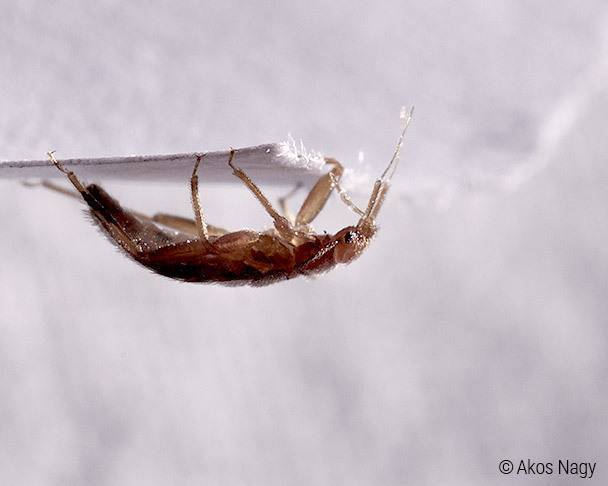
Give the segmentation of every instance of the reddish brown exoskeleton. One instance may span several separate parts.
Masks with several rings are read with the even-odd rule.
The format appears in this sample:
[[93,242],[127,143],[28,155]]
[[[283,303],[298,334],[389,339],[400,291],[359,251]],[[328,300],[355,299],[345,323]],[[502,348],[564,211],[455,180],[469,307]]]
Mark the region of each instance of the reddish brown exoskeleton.
[[[194,220],[160,213],[149,217],[124,208],[97,184],[84,185],[72,171],[68,171],[55,158],[51,151],[48,155],[57,168],[64,173],[88,206],[94,220],[116,245],[136,261],[155,272],[181,281],[260,286],[300,276],[315,275],[329,270],[338,264],[347,264],[357,258],[367,247],[377,231],[375,220],[384,200],[399,159],[399,153],[413,109],[405,117],[404,126],[394,155],[381,177],[376,181],[365,211],[358,209],[338,184],[344,168],[332,158],[325,159],[331,170],[319,179],[308,195],[294,219],[287,210],[284,199],[280,200],[283,215],[278,212],[244,171],[235,165],[239,151],[231,150],[228,162],[234,173],[250,190],[274,221],[274,229],[262,232],[247,230],[230,232],[206,223],[200,203],[198,188],[198,169],[204,154],[196,158],[191,178],[191,189]],[[335,187],[342,199],[360,218],[356,225],[343,228],[334,235],[314,233],[310,224],[323,208]],[[57,188],[48,182],[47,187]]]

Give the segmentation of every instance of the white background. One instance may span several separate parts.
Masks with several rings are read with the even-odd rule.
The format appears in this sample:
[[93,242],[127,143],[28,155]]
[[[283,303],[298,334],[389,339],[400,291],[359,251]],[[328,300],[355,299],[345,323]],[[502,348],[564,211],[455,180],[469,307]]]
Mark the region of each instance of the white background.
[[[362,259],[313,281],[299,280],[260,289],[188,285],[155,276],[122,256],[86,221],[74,200],[0,180],[0,484],[188,484],[239,485],[509,484],[531,478],[504,478],[496,469],[501,459],[598,461],[593,481],[605,482],[608,465],[608,331],[608,165],[606,161],[608,97],[608,9],[605,2],[530,1],[322,2],[108,2],[2,2],[0,41],[0,159],[40,159],[50,147],[65,157],[202,151],[280,141],[289,133],[353,168],[363,150],[366,167],[378,174],[388,162],[398,135],[400,106],[417,106],[399,172],[380,219],[382,229]],[[269,226],[268,218],[242,187],[205,187],[201,196],[211,222],[232,228]],[[183,184],[107,184],[108,190],[134,209],[189,214],[186,174]],[[355,221],[344,207],[335,202],[316,226],[332,232]]]

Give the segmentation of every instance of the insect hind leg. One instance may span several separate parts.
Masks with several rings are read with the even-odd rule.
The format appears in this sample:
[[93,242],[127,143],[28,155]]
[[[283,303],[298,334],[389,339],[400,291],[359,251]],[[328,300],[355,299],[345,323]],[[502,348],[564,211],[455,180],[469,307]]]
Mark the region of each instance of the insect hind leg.
[[42,187],[78,200],[82,201],[81,193],[72,190],[64,187],[51,181],[47,180],[43,180],[35,182],[25,180],[21,182],[23,186],[30,187]]
[[[134,257],[136,257],[142,253],[142,249],[137,240],[137,232],[142,230],[136,226],[141,224],[135,216],[126,211],[100,187],[95,185],[85,186],[72,171],[67,170],[54,156],[54,151],[49,151],[47,155],[56,168],[65,175],[82,197],[88,206],[95,220],[117,244]],[[53,184],[42,184],[57,191]]]
[[79,180],[76,176],[73,171],[66,170],[60,162],[55,158],[54,151],[48,151],[47,155],[51,161],[59,171],[66,175],[68,179],[76,189],[76,190],[82,194],[86,193],[86,188]]

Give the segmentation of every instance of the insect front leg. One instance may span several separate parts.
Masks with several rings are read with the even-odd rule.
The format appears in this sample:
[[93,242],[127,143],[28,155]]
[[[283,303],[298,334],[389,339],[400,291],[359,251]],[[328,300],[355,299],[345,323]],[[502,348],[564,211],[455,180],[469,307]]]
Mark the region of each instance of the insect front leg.
[[364,214],[352,201],[349,196],[340,185],[340,181],[344,170],[341,164],[335,159],[327,158],[326,163],[333,166],[331,170],[325,175],[321,177],[313,187],[301,207],[295,221],[295,225],[298,229],[301,225],[306,225],[312,222],[324,207],[334,188],[336,188],[342,201],[354,212],[360,216]]
[[295,223],[297,227],[309,224],[315,219],[325,205],[330,196],[332,191],[335,187],[334,180],[339,180],[343,172],[343,168],[341,164],[334,159],[326,159],[326,163],[333,166],[329,173],[322,176],[313,187],[303,203],[296,217]]

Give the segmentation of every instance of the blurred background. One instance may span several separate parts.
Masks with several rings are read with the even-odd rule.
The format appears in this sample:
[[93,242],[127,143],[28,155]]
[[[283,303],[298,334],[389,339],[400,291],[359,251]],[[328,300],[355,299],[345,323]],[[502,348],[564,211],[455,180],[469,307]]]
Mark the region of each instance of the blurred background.
[[[505,484],[516,479],[497,472],[500,459],[555,462],[559,459],[598,462],[593,481],[605,482],[607,463],[608,179],[606,114],[608,110],[608,7],[604,1],[522,1],[262,2],[106,2],[3,2],[0,35],[0,160],[39,159],[51,148],[65,158],[216,150],[284,140],[290,133],[313,149],[378,175],[389,160],[399,133],[399,107],[417,106],[394,185],[380,217],[381,232],[361,259],[315,280],[295,280],[265,288],[236,288],[183,284],[156,276],[123,257],[91,226],[74,200],[0,179],[0,484],[369,485]],[[269,227],[269,219],[242,187],[208,187],[202,182],[202,199],[210,222],[233,229]],[[186,174],[183,185],[109,182],[104,186],[127,205],[142,211],[190,214]],[[356,219],[335,200],[316,224],[319,230],[335,231]],[[273,197],[288,188],[273,188]]]

